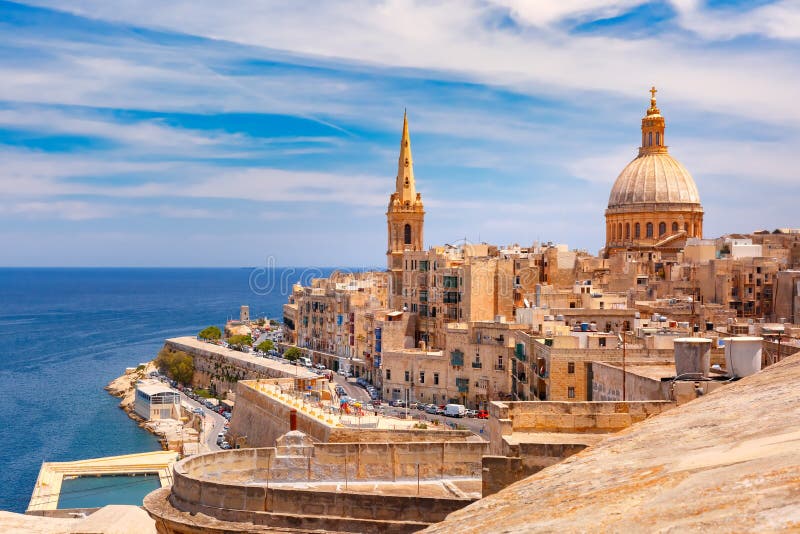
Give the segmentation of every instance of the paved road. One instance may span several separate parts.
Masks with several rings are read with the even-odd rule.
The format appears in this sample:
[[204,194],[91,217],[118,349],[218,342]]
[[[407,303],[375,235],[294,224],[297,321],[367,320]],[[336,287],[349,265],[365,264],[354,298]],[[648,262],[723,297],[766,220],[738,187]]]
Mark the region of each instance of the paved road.
[[357,401],[369,403],[372,400],[369,394],[366,390],[355,383],[355,379],[348,380],[338,374],[334,374],[334,383],[343,387],[348,396],[357,400]]
[[[403,418],[407,414],[415,419],[421,419],[425,421],[432,421],[437,420],[441,424],[454,424],[464,426],[477,435],[487,440],[489,439],[488,430],[488,420],[472,418],[454,418],[429,414],[423,411],[414,409],[394,408],[385,403],[382,407],[384,415]],[[354,379],[347,380],[337,373],[334,377],[334,382],[344,388],[347,395],[361,402],[368,402],[371,400],[368,392],[356,384]]]
[[221,415],[208,408],[196,401],[190,398],[181,392],[182,400],[193,407],[200,407],[203,411],[203,434],[200,440],[205,443],[210,451],[217,451],[222,449],[216,444],[217,435],[224,430],[224,426],[227,420]]

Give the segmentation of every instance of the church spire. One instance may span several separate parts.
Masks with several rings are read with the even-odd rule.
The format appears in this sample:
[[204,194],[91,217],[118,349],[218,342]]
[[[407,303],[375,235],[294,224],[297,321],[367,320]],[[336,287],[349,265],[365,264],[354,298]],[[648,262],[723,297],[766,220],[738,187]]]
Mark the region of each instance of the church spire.
[[410,142],[407,114],[404,110],[403,128],[400,146],[400,153],[398,163],[398,171],[396,179],[396,192],[401,205],[413,204],[417,199],[413,167],[413,161]]
[[642,144],[639,150],[639,156],[655,153],[664,153],[668,151],[664,141],[665,121],[656,103],[656,97],[657,89],[653,85],[650,90],[651,95],[650,106],[642,120]]

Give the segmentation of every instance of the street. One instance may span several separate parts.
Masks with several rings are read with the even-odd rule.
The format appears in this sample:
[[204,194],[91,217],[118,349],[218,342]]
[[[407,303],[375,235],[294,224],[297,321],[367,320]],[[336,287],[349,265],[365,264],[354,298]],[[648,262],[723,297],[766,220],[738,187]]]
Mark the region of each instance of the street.
[[217,451],[222,450],[216,443],[217,435],[224,430],[224,426],[227,421],[223,416],[185,395],[186,394],[180,391],[182,400],[194,408],[201,408],[203,411],[203,433],[199,440],[207,445],[209,451]]
[[[387,416],[391,416],[400,418],[404,418],[407,414],[414,419],[431,422],[437,420],[439,424],[446,425],[461,425],[484,439],[489,440],[488,431],[488,420],[473,418],[454,418],[437,415],[428,414],[421,410],[391,407],[385,403],[381,405],[382,413]],[[348,380],[340,375],[334,374],[334,384],[342,386],[348,396],[355,399],[360,402],[367,403],[371,401],[369,393],[363,388],[359,386],[355,383],[355,379]]]

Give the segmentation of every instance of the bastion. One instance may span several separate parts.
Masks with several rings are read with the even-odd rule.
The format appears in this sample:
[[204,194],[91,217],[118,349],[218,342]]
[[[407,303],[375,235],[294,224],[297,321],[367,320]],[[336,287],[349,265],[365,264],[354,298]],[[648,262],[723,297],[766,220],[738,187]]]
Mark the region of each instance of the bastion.
[[338,532],[401,533],[418,531],[481,497],[481,459],[487,445],[483,440],[376,443],[316,443],[304,433],[294,430],[279,438],[275,447],[231,450],[190,457],[174,465],[174,486],[152,492],[144,499],[144,507],[154,520],[159,533],[219,533],[243,530],[250,532],[326,530]]

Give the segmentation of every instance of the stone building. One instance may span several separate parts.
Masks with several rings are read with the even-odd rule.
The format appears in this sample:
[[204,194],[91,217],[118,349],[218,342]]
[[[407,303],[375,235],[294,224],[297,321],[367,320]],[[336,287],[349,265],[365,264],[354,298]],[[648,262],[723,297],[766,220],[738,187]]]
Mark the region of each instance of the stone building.
[[651,105],[642,121],[642,143],[637,157],[623,169],[612,188],[606,213],[606,256],[625,250],[656,249],[679,250],[687,237],[702,237],[703,212],[697,187],[689,171],[669,154],[665,141],[665,120],[656,104],[655,88],[651,88]]
[[402,294],[402,272],[403,252],[408,251],[423,251],[424,209],[420,193],[416,192],[412,153],[410,143],[407,115],[405,113],[401,140],[395,191],[391,195],[387,211],[387,267],[391,274],[390,283],[393,307],[398,307],[396,298]]

